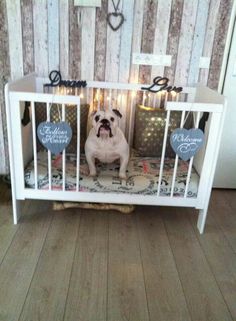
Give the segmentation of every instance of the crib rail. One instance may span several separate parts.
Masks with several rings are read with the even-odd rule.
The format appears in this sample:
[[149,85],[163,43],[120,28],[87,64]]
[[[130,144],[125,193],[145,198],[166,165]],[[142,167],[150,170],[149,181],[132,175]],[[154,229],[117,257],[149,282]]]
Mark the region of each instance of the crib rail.
[[[171,94],[167,92],[156,94],[148,93],[140,88],[145,85],[131,84],[122,84],[102,82],[89,82],[86,88],[73,90],[64,88],[54,89],[53,93],[43,93],[43,85],[48,80],[37,78],[35,87],[38,92],[17,91],[17,87],[14,83],[14,91],[9,87],[8,97],[9,101],[8,108],[8,125],[10,129],[12,156],[12,166],[16,179],[16,195],[17,199],[34,198],[77,201],[103,202],[107,201],[108,196],[102,193],[89,193],[81,191],[79,186],[80,176],[80,108],[82,103],[89,103],[91,110],[106,108],[110,109],[115,108],[119,109],[124,116],[121,126],[131,146],[132,144],[136,105],[139,104],[148,108],[161,108],[166,111],[166,115],[160,165],[157,181],[157,191],[155,195],[122,195],[122,199],[119,194],[109,193],[109,202],[118,203],[126,203],[180,206],[192,206],[200,209],[206,200],[206,191],[211,188],[222,128],[222,118],[225,112],[224,103],[221,96],[206,89],[197,88],[184,88],[182,94]],[[66,159],[66,149],[62,153],[62,189],[53,191],[52,183],[52,156],[49,150],[47,154],[47,166],[49,186],[47,191],[41,190],[38,185],[38,173],[39,166],[37,158],[36,115],[36,106],[38,102],[46,104],[47,116],[47,121],[50,121],[50,104],[60,104],[62,113],[62,120],[65,120],[66,109],[76,105],[77,111],[76,179],[76,191],[69,191],[66,187],[67,164]],[[175,189],[179,160],[179,156],[175,156],[169,195],[163,196],[161,192],[162,186],[162,180],[165,168],[166,150],[171,115],[175,110],[181,113],[179,127],[183,128],[187,114],[191,112],[194,116],[194,127],[198,128],[202,113],[207,111],[210,115],[205,134],[206,138],[205,145],[197,155],[189,160],[188,165],[186,182],[183,196],[175,196]],[[31,157],[25,158],[25,150],[28,146],[33,159],[35,180],[34,188],[25,187],[24,178],[24,167]],[[189,198],[188,193],[193,167],[198,171],[199,181],[197,197]],[[24,101],[30,101],[31,123],[26,129],[21,126],[22,110]],[[213,164],[210,171],[208,170],[209,164]],[[28,141],[31,135],[32,142]]]

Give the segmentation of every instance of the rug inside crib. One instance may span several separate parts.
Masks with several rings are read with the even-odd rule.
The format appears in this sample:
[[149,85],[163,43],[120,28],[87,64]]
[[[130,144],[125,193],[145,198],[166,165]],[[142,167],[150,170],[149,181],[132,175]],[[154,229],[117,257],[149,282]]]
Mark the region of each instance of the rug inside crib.
[[[106,164],[100,163],[96,164],[98,175],[95,177],[88,176],[88,166],[84,155],[81,155],[80,164],[80,182],[79,180],[80,191],[89,192],[116,193],[126,193],[148,195],[154,195],[157,193],[160,165],[160,157],[142,157],[134,155],[130,159],[127,169],[127,179],[123,180],[118,177],[119,167],[119,163]],[[47,152],[42,151],[38,153],[38,168],[38,189],[46,190],[49,188],[48,171],[48,163]],[[66,154],[66,170],[65,189],[69,191],[76,191],[76,154]],[[170,195],[174,165],[174,159],[170,158],[166,158],[165,160],[160,192],[161,197]],[[174,196],[184,196],[188,169],[188,162],[179,160],[177,173],[175,183]],[[52,159],[52,190],[62,190],[62,156]],[[199,177],[194,168],[192,170],[190,182],[188,190],[187,197],[197,197]],[[26,187],[35,188],[34,162],[32,161],[25,170],[25,181]]]

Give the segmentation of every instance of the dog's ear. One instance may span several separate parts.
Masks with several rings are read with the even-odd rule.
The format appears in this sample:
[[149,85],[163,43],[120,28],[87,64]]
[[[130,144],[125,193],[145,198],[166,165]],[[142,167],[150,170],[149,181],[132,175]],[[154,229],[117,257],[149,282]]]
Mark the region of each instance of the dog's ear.
[[116,115],[117,116],[121,118],[122,118],[122,114],[116,109],[112,109],[112,110]]

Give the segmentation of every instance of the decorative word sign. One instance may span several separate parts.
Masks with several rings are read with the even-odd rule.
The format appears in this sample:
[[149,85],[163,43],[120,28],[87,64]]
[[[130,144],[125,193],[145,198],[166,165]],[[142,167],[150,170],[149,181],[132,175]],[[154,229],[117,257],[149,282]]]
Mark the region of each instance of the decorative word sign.
[[37,129],[37,135],[39,139],[39,140],[46,149],[50,150],[52,154],[57,155],[63,151],[68,145],[70,143],[72,136],[72,130],[69,124],[65,122],[52,123],[50,122],[43,122],[41,123],[40,123]]
[[148,87],[141,87],[142,90],[146,90],[153,93],[161,92],[161,91],[165,90],[168,92],[175,91],[173,92],[180,93],[183,89],[182,87],[170,86],[168,85],[169,79],[165,77],[162,77],[158,76],[153,79],[153,84]]
[[172,55],[159,55],[155,54],[137,53],[133,53],[132,56],[132,62],[133,64],[142,65],[148,65],[167,66],[171,66]]
[[202,146],[204,141],[204,133],[199,129],[190,129],[188,130],[183,128],[183,129],[177,128],[179,129],[174,130],[171,135],[170,138],[170,143],[172,147],[175,152],[182,160],[186,161],[193,157]]
[[86,87],[87,86],[87,82],[82,80],[77,80],[79,81],[73,80],[62,80],[61,74],[60,71],[59,71],[54,70],[50,72],[49,77],[51,83],[50,84],[46,84],[43,86],[48,87],[65,86],[65,87],[76,88]]
[[101,7],[101,0],[74,0],[74,5],[77,6],[81,6],[96,7]]

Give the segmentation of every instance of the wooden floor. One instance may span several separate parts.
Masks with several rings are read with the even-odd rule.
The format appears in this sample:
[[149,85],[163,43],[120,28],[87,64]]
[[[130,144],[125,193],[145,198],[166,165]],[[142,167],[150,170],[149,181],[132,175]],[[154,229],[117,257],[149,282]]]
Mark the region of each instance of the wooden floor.
[[130,320],[135,321],[219,321],[236,320],[236,191],[217,190],[213,192],[205,233],[201,237],[196,228],[197,212],[191,209],[151,207],[137,207],[135,213],[127,215],[110,212],[89,211],[75,209],[58,212],[51,211],[51,204],[43,201],[24,201],[24,214],[18,226],[12,225],[10,191],[0,182],[0,321],[63,321],[126,321]]

